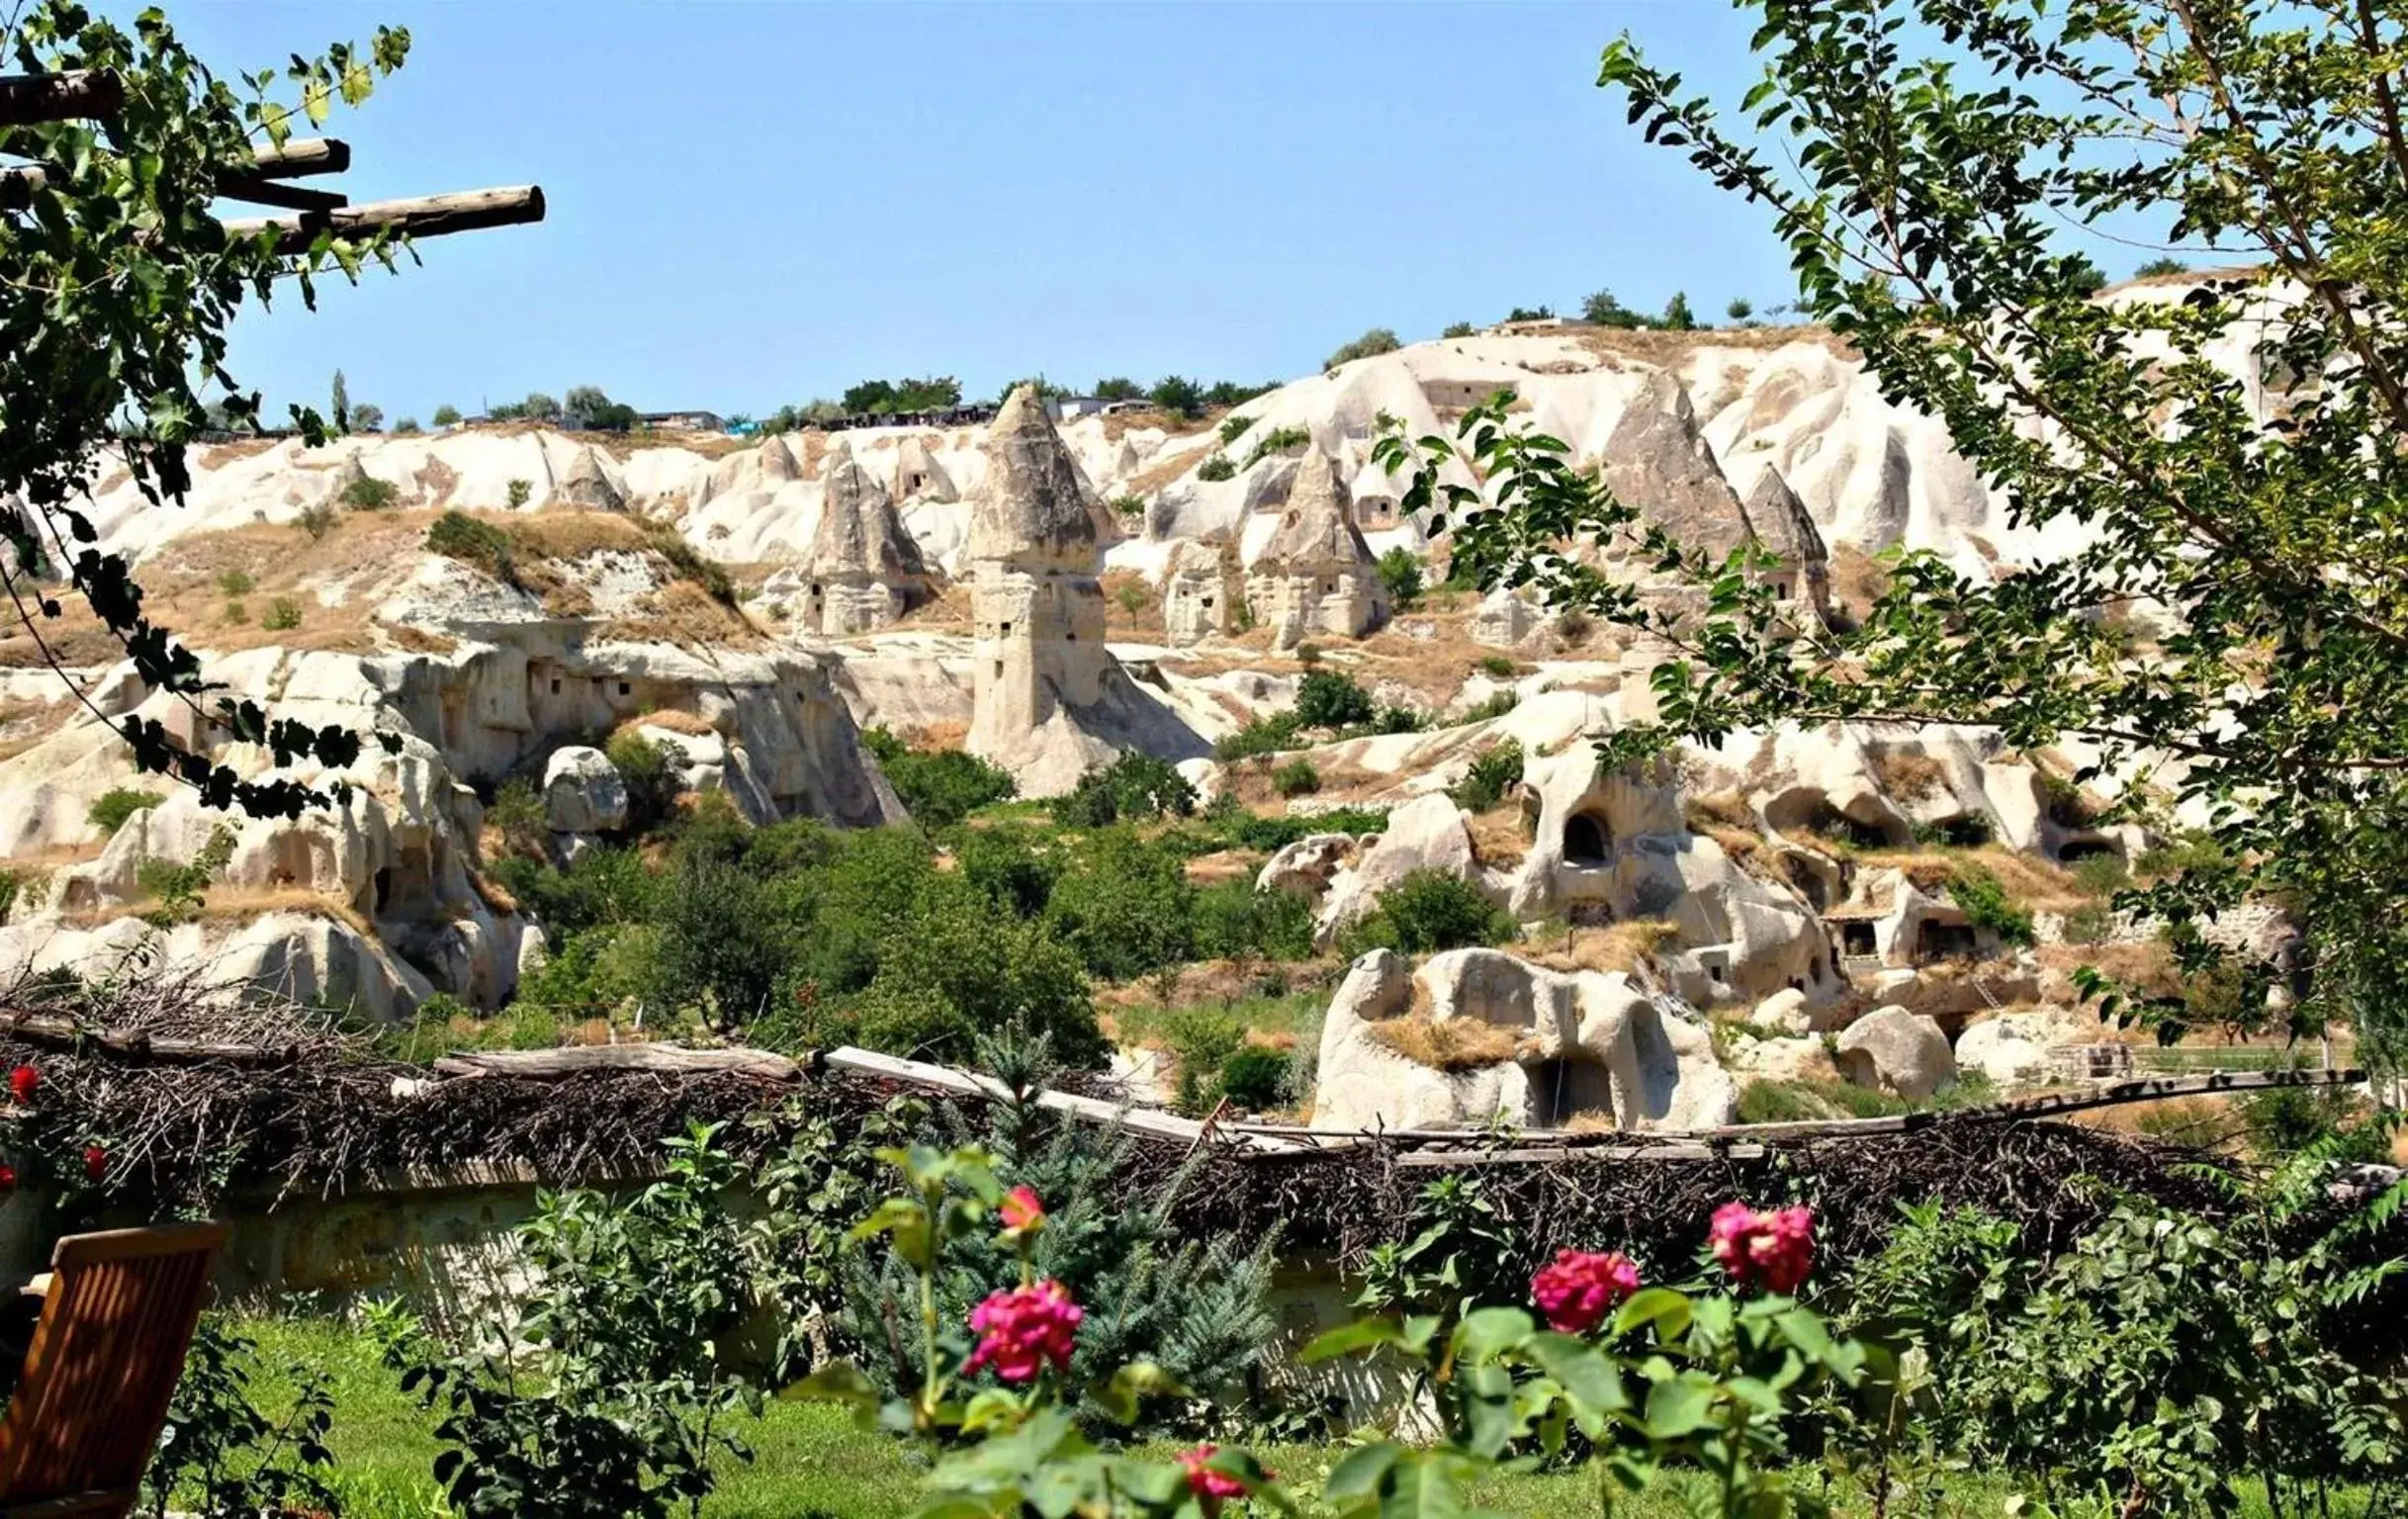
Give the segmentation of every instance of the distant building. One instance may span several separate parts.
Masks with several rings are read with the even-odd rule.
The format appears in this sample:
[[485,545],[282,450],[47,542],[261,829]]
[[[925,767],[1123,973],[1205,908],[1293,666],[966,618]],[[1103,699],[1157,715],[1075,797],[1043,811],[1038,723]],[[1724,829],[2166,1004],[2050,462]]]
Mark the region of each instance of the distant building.
[[1501,322],[1481,330],[1481,335],[1514,335],[1549,331],[1561,328],[1569,324],[1566,318],[1560,315]]
[[638,420],[647,429],[662,430],[720,432],[725,430],[725,420],[717,413],[706,409],[638,413]]
[[1153,404],[1151,401],[1140,398],[1134,398],[1111,402],[1102,407],[1103,413],[1108,415],[1140,412],[1151,408]]
[[1057,422],[1102,412],[1108,409],[1110,404],[1104,398],[1093,396],[1064,396],[1049,398],[1045,402],[1045,408],[1050,419]]

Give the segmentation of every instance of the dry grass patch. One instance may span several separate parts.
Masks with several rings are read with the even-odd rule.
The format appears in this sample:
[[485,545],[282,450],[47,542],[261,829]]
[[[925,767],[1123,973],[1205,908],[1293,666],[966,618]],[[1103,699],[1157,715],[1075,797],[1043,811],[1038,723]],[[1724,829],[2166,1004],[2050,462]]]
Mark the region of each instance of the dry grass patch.
[[1852,545],[1834,543],[1829,550],[1828,581],[1831,600],[1839,608],[1858,618],[1887,591],[1891,579],[1887,568]]
[[[1815,343],[1843,358],[1856,358],[1854,348],[1824,325],[1720,327],[1678,330],[1571,325],[1559,331],[1599,356],[1634,358],[1656,364],[1677,363],[1702,348],[1715,347],[1771,350],[1799,342]],[[1543,331],[1535,335],[1548,336],[1556,333]]]
[[714,737],[718,731],[712,723],[696,714],[682,709],[665,708],[647,713],[621,724],[612,737],[633,733],[636,729],[649,726],[693,737]]
[[1550,941],[1528,941],[1504,947],[1523,958],[1561,972],[1637,973],[1667,949],[1677,946],[1681,937],[1678,927],[1665,919],[1631,919],[1598,928],[1575,927],[1568,930],[1562,938]]
[[1212,445],[1208,443],[1204,446],[1174,450],[1166,447],[1161,457],[1129,480],[1125,487],[1125,492],[1148,497],[1184,475],[1199,465],[1214,451]]
[[1527,854],[1531,844],[1520,807],[1512,802],[1467,818],[1474,860],[1485,867],[1502,868],[1518,864]]
[[1395,1019],[1366,1024],[1368,1036],[1391,1051],[1426,1067],[1451,1072],[1482,1068],[1510,1062],[1516,1057],[1520,1041],[1514,1032],[1477,1019],[1465,1018],[1438,1020],[1420,1011]]
[[1186,861],[1184,871],[1189,881],[1200,886],[1215,885],[1234,879],[1252,879],[1265,856],[1256,851],[1231,849],[1195,856]]
[[1894,797],[1910,801],[1925,797],[1942,788],[1945,776],[1943,768],[1937,760],[1925,755],[1894,750],[1878,750],[1871,755],[1871,767],[1885,790]]

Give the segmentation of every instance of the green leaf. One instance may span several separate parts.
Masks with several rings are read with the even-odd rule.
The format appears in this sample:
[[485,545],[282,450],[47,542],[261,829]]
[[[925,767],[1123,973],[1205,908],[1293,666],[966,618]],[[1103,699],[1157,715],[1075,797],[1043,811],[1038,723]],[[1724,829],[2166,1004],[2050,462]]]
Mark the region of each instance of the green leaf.
[[1619,1369],[1601,1352],[1572,1336],[1542,1332],[1531,1339],[1529,1348],[1533,1361],[1560,1385],[1581,1417],[1581,1429],[1593,1435],[1605,1416],[1629,1407]]
[[1465,1512],[1463,1493],[1449,1465],[1436,1452],[1417,1452],[1393,1467],[1383,1487],[1379,1512],[1380,1519],[1463,1519]]
[[1671,1380],[1655,1384],[1648,1395],[1643,1420],[1647,1434],[1654,1440],[1671,1442],[1706,1426],[1716,1392],[1716,1383],[1698,1372],[1684,1372]]
[[1310,1364],[1360,1353],[1383,1345],[1404,1345],[1407,1341],[1405,1327],[1394,1320],[1383,1318],[1363,1318],[1327,1331],[1311,1340],[1298,1355],[1299,1363]]
[[1392,1441],[1381,1441],[1354,1449],[1333,1466],[1324,1483],[1324,1495],[1334,1501],[1366,1496],[1375,1491],[1389,1469],[1407,1454],[1406,1448]]
[[1655,1324],[1658,1339],[1665,1342],[1677,1341],[1686,1331],[1693,1316],[1693,1304],[1686,1295],[1669,1288],[1653,1287],[1641,1290],[1624,1303],[1614,1319],[1613,1333],[1618,1339],[1645,1325]]
[[1477,1309],[1467,1315],[1456,1331],[1455,1343],[1460,1358],[1472,1361],[1486,1361],[1524,1345],[1534,1333],[1535,1324],[1531,1314],[1519,1308],[1498,1306]]

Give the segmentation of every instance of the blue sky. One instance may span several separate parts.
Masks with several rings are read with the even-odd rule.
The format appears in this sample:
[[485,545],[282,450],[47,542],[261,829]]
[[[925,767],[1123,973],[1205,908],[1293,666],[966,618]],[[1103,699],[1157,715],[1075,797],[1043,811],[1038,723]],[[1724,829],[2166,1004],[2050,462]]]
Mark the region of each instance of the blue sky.
[[335,366],[392,419],[591,382],[645,409],[700,404],[758,413],[876,375],[953,373],[975,395],[1031,371],[1082,388],[1103,374],[1267,380],[1310,372],[1336,344],[1379,324],[1411,338],[1524,304],[1573,305],[1596,287],[1650,310],[1679,288],[1703,314],[1743,294],[1762,306],[1790,297],[1785,258],[1758,214],[1710,188],[1672,152],[1646,147],[1593,80],[1599,48],[1622,29],[1728,99],[1752,78],[1744,18],[1715,0],[1564,4],[711,4],[184,0],[169,15],[214,67],[259,67],[389,21],[411,29],[411,61],[358,112],[339,113],[327,129],[356,147],[341,188],[358,200],[536,181],[550,199],[546,223],[427,241],[421,266],[242,320],[234,373],[270,401],[321,396]]

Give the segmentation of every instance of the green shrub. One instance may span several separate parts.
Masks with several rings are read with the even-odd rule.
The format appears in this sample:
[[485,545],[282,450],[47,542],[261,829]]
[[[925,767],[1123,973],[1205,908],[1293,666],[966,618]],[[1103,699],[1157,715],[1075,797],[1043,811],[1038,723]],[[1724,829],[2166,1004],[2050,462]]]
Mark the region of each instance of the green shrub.
[[1466,338],[1474,335],[1476,329],[1472,323],[1466,321],[1459,321],[1448,324],[1439,335],[1446,339]]
[[1231,415],[1224,418],[1217,430],[1223,447],[1232,445],[1253,426],[1256,418],[1245,416]]
[[1107,504],[1114,514],[1122,518],[1141,518],[1147,509],[1143,497],[1133,493],[1123,493],[1110,499]]
[[300,628],[303,620],[303,610],[300,602],[292,596],[276,596],[272,601],[269,610],[260,620],[260,627],[269,631],[289,631]]
[[231,569],[219,574],[216,583],[223,594],[228,597],[238,597],[249,593],[256,584],[251,575],[239,569]]
[[845,1031],[854,1043],[914,1058],[960,1063],[969,1059],[980,1035],[1011,1027],[1045,1036],[1060,1058],[1082,1069],[1101,1064],[1110,1049],[1098,1027],[1077,953],[1051,935],[1045,923],[997,922],[991,903],[967,882],[932,875],[924,881],[910,912],[900,918],[877,945],[877,973],[848,1015],[820,1023],[820,1028]]
[[303,508],[297,513],[295,521],[313,543],[321,540],[332,530],[338,518],[335,508],[329,504],[319,503]]
[[1514,710],[1518,705],[1518,693],[1510,689],[1495,692],[1464,713],[1460,722],[1467,724],[1490,721]]
[[247,605],[240,599],[228,599],[222,609],[222,620],[230,626],[239,626],[248,622]]
[[1473,886],[1441,869],[1417,868],[1379,898],[1376,910],[1343,937],[1349,953],[1358,954],[1372,947],[1387,947],[1409,955],[1499,943],[1514,938],[1517,929],[1509,915],[1491,905]]
[[1518,668],[1512,660],[1502,655],[1491,655],[1480,658],[1475,668],[1492,679],[1503,680],[1514,678],[1518,673]]
[[1089,972],[1102,979],[1123,981],[1194,957],[1193,918],[1195,890],[1187,880],[1182,860],[1172,850],[1151,847],[1124,827],[1098,833],[1054,883],[1045,915],[1058,940],[1074,949]]
[[477,568],[505,583],[515,583],[512,543],[508,536],[498,528],[456,509],[447,509],[428,527],[423,546],[430,552]]
[[159,856],[146,860],[137,868],[136,879],[142,893],[156,905],[142,916],[146,922],[163,929],[197,919],[207,887],[230,861],[237,841],[233,830],[219,824],[194,858],[180,865]]
[[1390,735],[1422,732],[1429,728],[1430,720],[1427,715],[1413,708],[1399,705],[1389,705],[1382,708],[1372,720],[1347,731],[1350,737],[1364,734]]
[[1341,808],[1319,813],[1268,818],[1256,814],[1225,792],[1205,814],[1209,832],[1201,839],[1198,853],[1222,846],[1272,852],[1311,834],[1340,833],[1355,835],[1378,834],[1385,829],[1386,814],[1359,808]]
[[2073,866],[2072,873],[2081,889],[2092,896],[2108,897],[2130,884],[2130,870],[2120,856],[2110,851],[2085,856]]
[[530,498],[531,492],[531,482],[524,479],[512,479],[506,485],[506,504],[509,509],[516,510],[525,506]]
[[431,414],[432,424],[438,427],[446,427],[458,425],[462,421],[462,416],[457,407],[447,402],[438,405]]
[[1309,670],[1299,682],[1293,711],[1298,724],[1306,728],[1340,729],[1373,720],[1377,707],[1372,696],[1351,677],[1335,670]]
[[1385,328],[1373,328],[1351,342],[1342,345],[1331,354],[1324,364],[1325,371],[1355,360],[1397,350],[1401,345],[1395,332]]
[[2065,942],[2078,945],[2092,945],[2105,941],[2113,932],[2116,920],[2113,908],[2101,903],[2087,903],[2070,910],[2064,917],[2063,936]]
[[1197,803],[1196,790],[1170,762],[1132,750],[1082,776],[1073,791],[1049,804],[1054,819],[1068,827],[1103,828],[1118,821],[1193,814]]
[[659,901],[656,984],[660,998],[669,1007],[695,1010],[708,1028],[724,1031],[764,1017],[793,961],[796,946],[766,883],[735,864],[689,854],[682,859]]
[[1194,949],[1199,958],[1217,959],[1257,955],[1274,960],[1293,961],[1309,957],[1313,948],[1313,914],[1304,899],[1284,891],[1258,891],[1251,880],[1241,877],[1199,890],[1193,898]]
[[1762,1079],[1749,1080],[1741,1090],[1736,1110],[1736,1121],[1745,1124],[1817,1120],[1828,1117],[1828,1111],[1810,1095],[1788,1083]]
[[1214,758],[1223,762],[1296,747],[1299,725],[1294,713],[1290,711],[1254,718],[1235,733],[1215,741]]
[[1990,818],[1985,814],[1967,813],[1929,823],[1917,823],[1912,826],[1911,834],[1915,842],[1925,845],[1969,849],[1982,847],[1995,841],[1995,830]]
[[1974,928],[1996,934],[2004,942],[2028,945],[2035,941],[2031,914],[2014,904],[1996,875],[1984,866],[1969,864],[1959,868],[1949,883],[1949,896]]
[[645,534],[646,547],[666,560],[681,577],[699,585],[710,598],[729,608],[737,607],[739,600],[734,582],[722,567],[699,552],[672,527],[653,523]]
[[1222,1064],[1217,1078],[1220,1092],[1234,1108],[1257,1112],[1276,1107],[1290,1096],[1291,1058],[1286,1052],[1247,1044],[1231,1054]]
[[871,752],[912,817],[926,827],[938,828],[958,823],[972,811],[1017,796],[1017,784],[1007,770],[963,751],[912,752],[886,730],[873,727],[862,732],[863,747]]
[[114,788],[95,799],[87,809],[87,821],[107,835],[114,835],[135,812],[154,807],[164,799],[160,793],[133,788]]
[[1273,785],[1280,796],[1293,797],[1318,791],[1320,783],[1319,773],[1309,760],[1300,757],[1274,769],[1272,776]]
[[957,870],[1001,909],[1020,919],[1034,919],[1045,912],[1064,865],[1053,852],[1039,853],[1029,843],[1026,829],[999,827],[958,830],[950,846]]
[[1198,480],[1214,483],[1224,482],[1234,478],[1237,473],[1237,467],[1225,454],[1215,453],[1201,464],[1197,470]]
[[516,775],[498,787],[492,804],[487,809],[485,822],[500,836],[506,849],[525,857],[539,859],[543,856],[549,834],[548,814],[544,798],[531,779]]
[[338,498],[344,506],[357,510],[377,510],[392,506],[399,498],[398,487],[389,482],[365,475],[346,484]]
[[1246,457],[1243,467],[1250,468],[1269,456],[1307,447],[1311,441],[1311,433],[1300,427],[1290,426],[1272,429],[1259,438]]
[[604,754],[619,774],[628,792],[628,831],[639,836],[657,828],[671,816],[680,787],[675,761],[679,757],[667,743],[650,740],[631,730],[613,736],[604,747]]
[[1398,546],[1389,549],[1380,557],[1377,566],[1379,577],[1396,610],[1408,610],[1418,602],[1425,588],[1424,571],[1420,559],[1404,547]]
[[1448,793],[1458,806],[1474,813],[1484,812],[1499,805],[1511,787],[1519,783],[1524,776],[1525,757],[1519,741],[1507,739],[1484,750],[1472,760],[1464,776]]

